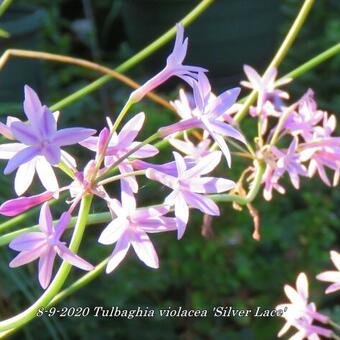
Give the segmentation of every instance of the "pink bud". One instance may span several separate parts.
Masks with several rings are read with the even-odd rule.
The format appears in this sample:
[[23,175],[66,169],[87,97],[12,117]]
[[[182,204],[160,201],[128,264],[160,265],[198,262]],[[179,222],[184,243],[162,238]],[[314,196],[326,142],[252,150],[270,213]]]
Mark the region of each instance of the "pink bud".
[[97,147],[97,150],[98,156],[102,155],[105,151],[105,147],[107,146],[108,140],[110,136],[110,132],[108,128],[106,127],[103,129],[102,129],[99,135]]
[[28,197],[23,196],[18,198],[9,200],[3,203],[0,207],[0,214],[7,216],[15,216],[20,214],[33,207],[51,199],[53,196],[53,192],[45,192],[41,194]]

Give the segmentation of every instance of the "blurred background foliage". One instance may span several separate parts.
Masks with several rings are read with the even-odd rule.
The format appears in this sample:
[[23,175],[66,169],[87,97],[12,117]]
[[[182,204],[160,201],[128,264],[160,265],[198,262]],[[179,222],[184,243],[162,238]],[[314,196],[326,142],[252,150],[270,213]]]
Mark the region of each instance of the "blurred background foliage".
[[[286,182],[287,193],[284,197],[276,193],[271,203],[266,202],[259,196],[254,203],[261,217],[261,242],[256,242],[251,238],[253,223],[248,211],[237,212],[228,204],[222,206],[223,216],[213,220],[213,236],[209,238],[201,236],[202,216],[194,211],[185,238],[178,242],[174,233],[154,236],[153,240],[158,251],[161,263],[160,270],[154,271],[142,265],[131,252],[122,265],[111,275],[103,275],[63,302],[59,306],[117,306],[128,309],[147,306],[151,309],[182,306],[187,309],[210,309],[215,306],[232,306],[236,308],[272,308],[284,300],[283,287],[285,283],[294,284],[298,272],[305,271],[311,281],[311,296],[322,311],[340,320],[339,295],[324,296],[325,285],[314,280],[316,274],[331,267],[328,251],[338,247],[339,236],[340,194],[337,188],[327,188],[317,178],[302,181],[302,190],[297,192]],[[45,318],[34,321],[12,337],[30,339],[112,339],[252,339],[265,340],[274,339],[283,322],[275,318],[203,318],[191,319],[169,318],[136,319],[112,318]],[[39,39],[35,48],[44,51],[89,59],[114,67],[133,54],[136,48],[130,41],[126,19],[122,13],[122,7],[131,5],[135,1],[104,0],[98,1],[36,0],[30,3],[41,9],[41,25],[36,29]],[[317,0],[302,31],[279,71],[282,75],[340,40],[340,8],[338,0]],[[36,277],[36,262],[22,269],[8,270],[8,263],[15,253],[3,247],[0,254],[0,313],[2,319],[18,312],[41,294]],[[104,117],[120,109],[130,90],[113,80],[108,85],[62,110],[61,124],[100,127],[104,124]],[[273,1],[278,9],[276,34],[259,60],[257,52],[244,41],[245,59],[240,55],[240,65],[232,64],[230,73],[216,72],[213,64],[209,66],[216,89],[232,87],[242,78],[242,63],[250,63],[263,71],[296,14],[301,3],[293,0],[275,1],[258,0],[264,8]],[[94,72],[68,65],[42,62],[37,62],[34,67],[39,67],[34,80],[46,104],[52,104],[98,77]],[[295,81],[289,88],[292,99],[296,100],[310,87],[315,90],[320,107],[333,113],[340,112],[340,57],[337,56]],[[238,25],[234,32],[218,30],[209,34],[218,35],[216,49],[209,50],[208,57],[228,60],[237,43],[223,39],[234,34],[242,34],[242,27],[262,13],[253,10],[243,13],[254,2],[241,0],[242,18],[237,16],[230,5],[230,16]],[[172,114],[146,99],[133,112],[144,110],[147,114],[147,123],[140,139],[152,133],[159,127],[173,120]],[[103,225],[88,228],[81,252],[95,264],[109,254],[112,248],[97,246],[96,241]],[[143,205],[162,199],[165,192],[154,184],[144,184],[139,194],[139,202]],[[15,92],[18,98],[9,104],[4,98],[0,108],[2,116],[11,112],[21,112],[22,90]],[[144,82],[150,73],[158,71],[146,62],[129,72],[130,77]],[[12,178],[1,176],[0,194],[3,200],[15,195],[11,185]],[[171,82],[159,92],[172,99],[177,95],[177,82]],[[227,176],[235,179],[244,164],[235,160],[232,170],[228,170]],[[80,164],[84,164],[87,152],[76,154]],[[81,273],[74,269],[67,283],[78,278]],[[93,211],[104,211],[106,207],[95,203]],[[182,16],[178,7],[177,17],[165,20],[173,22]],[[154,17],[151,25],[165,23]],[[267,29],[275,31],[274,23],[267,23]],[[54,208],[55,218],[63,210]],[[198,1],[188,0],[186,6],[191,6]],[[6,85],[5,77],[0,86],[0,92]],[[223,2],[233,3],[235,1],[217,0],[219,6]],[[268,39],[260,33],[258,42]],[[158,0],[157,6],[169,2],[165,0]],[[30,225],[26,222],[18,224],[17,228]],[[15,1],[20,5],[27,5],[27,1]],[[23,69],[31,67],[26,60]],[[153,37],[145,36],[146,41],[151,41]],[[193,24],[198,26],[203,17]],[[162,155],[159,160],[166,161],[166,157]],[[14,40],[13,47],[19,47]],[[30,222],[36,223],[36,216]],[[169,51],[169,44],[164,50]]]

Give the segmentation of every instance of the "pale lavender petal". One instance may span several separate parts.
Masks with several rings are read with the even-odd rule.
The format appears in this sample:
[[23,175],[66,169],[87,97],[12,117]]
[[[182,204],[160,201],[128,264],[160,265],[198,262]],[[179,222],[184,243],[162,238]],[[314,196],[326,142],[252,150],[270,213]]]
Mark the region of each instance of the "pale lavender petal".
[[145,116],[144,112],[142,112],[136,115],[125,124],[118,135],[119,143],[122,143],[123,145],[130,144],[133,142],[144,124]]
[[34,90],[27,85],[25,85],[24,90],[25,94],[25,98],[23,104],[25,113],[30,122],[35,126],[37,126],[42,113],[42,105],[40,101],[38,96]]
[[236,129],[230,125],[226,123],[220,121],[214,120],[209,120],[210,125],[213,129],[213,131],[220,135],[234,138],[244,143],[246,142],[244,136]]
[[57,252],[58,254],[63,260],[76,267],[84,270],[89,271],[94,269],[94,266],[74,253],[62,243],[59,243],[57,247]]
[[227,191],[233,189],[235,186],[235,182],[232,181],[227,179],[222,178],[210,177],[205,177],[201,178],[193,178],[188,180],[187,183],[190,189],[190,191],[198,193],[219,193]]
[[140,231],[134,233],[132,238],[131,243],[136,253],[140,260],[146,264],[148,266],[152,268],[158,268],[159,266],[159,262],[157,254],[153,245],[151,241],[146,233],[140,230]]
[[57,123],[55,118],[51,111],[45,106],[43,106],[43,112],[40,120],[39,121],[39,130],[43,138],[51,138],[56,133],[57,129]]
[[340,282],[338,282],[333,284],[332,284],[326,289],[325,293],[328,294],[336,292],[336,291],[340,290]]
[[81,145],[86,148],[90,149],[91,151],[95,151],[97,150],[98,142],[98,137],[90,137],[78,143]]
[[167,60],[167,64],[181,64],[184,59],[186,54],[187,46],[188,42],[187,37],[183,43],[184,35],[184,28],[182,24],[176,24],[176,37],[174,46],[173,51],[168,57]]
[[125,181],[121,181],[121,198],[122,206],[125,211],[127,211],[130,216],[133,215],[136,209],[136,202],[133,191],[132,190],[129,184]]
[[36,162],[36,170],[39,177],[42,183],[46,190],[53,192],[56,192],[59,188],[58,182],[52,166],[47,162],[45,158],[41,157],[39,157],[39,158]]
[[96,133],[96,130],[92,129],[80,128],[68,128],[64,129],[58,130],[52,140],[52,143],[59,146],[62,146],[75,144],[81,142],[85,140],[92,135]]
[[18,196],[20,196],[24,194],[32,183],[35,172],[35,164],[36,164],[35,160],[32,160],[28,162],[21,165],[16,172],[14,185],[15,191]]
[[298,294],[306,300],[308,299],[308,281],[307,277],[305,273],[300,273],[297,278],[296,285],[297,290]]
[[41,230],[45,233],[50,235],[53,233],[53,229],[52,227],[53,221],[50,209],[48,204],[47,202],[42,205],[39,218],[39,225]]
[[190,179],[196,177],[207,174],[214,170],[219,163],[221,159],[221,152],[217,151],[215,151],[200,159],[200,161],[193,167],[185,172],[185,174],[184,178],[186,178],[190,183]]
[[67,212],[62,213],[57,224],[54,227],[53,225],[54,233],[54,238],[57,240],[59,240],[62,235],[69,224],[70,223],[71,215],[69,211],[65,211]]
[[11,124],[11,129],[15,138],[19,141],[27,145],[33,145],[39,143],[39,137],[40,137],[34,130],[31,126],[22,122],[15,122]]
[[1,121],[0,124],[0,134],[6,138],[12,140],[16,139],[15,138],[9,126],[4,124]]
[[123,234],[121,238],[118,240],[113,252],[110,257],[110,258],[106,267],[106,273],[111,273],[120,263],[125,257],[130,247],[130,241],[128,235]]
[[212,115],[215,119],[216,118],[225,113],[236,101],[238,97],[240,92],[240,88],[236,87],[236,88],[231,89],[224,92],[217,97],[213,103],[211,109]]
[[108,203],[110,210],[118,217],[126,217],[126,212],[123,208],[120,202],[116,199],[110,199]]
[[[148,144],[143,146],[142,147],[131,155],[132,158],[147,158],[152,157],[159,153],[159,151],[155,146]],[[133,142],[130,147],[131,149],[140,144],[139,142]]]
[[[121,181],[121,186],[124,187],[129,186],[130,188],[133,193],[137,193],[138,191],[138,183],[136,179],[136,176],[127,176],[129,177],[122,178]],[[130,161],[123,161],[118,167],[121,174],[129,173],[133,172],[133,166],[128,162]]]
[[178,231],[177,238],[180,239],[183,237],[189,217],[189,208],[184,198],[181,193],[180,193],[176,195],[175,204],[175,214],[177,221],[177,227]]
[[157,181],[170,188],[174,189],[175,185],[176,187],[177,179],[174,177],[161,172],[151,168],[146,170],[146,177],[152,180]]
[[151,218],[142,220],[138,223],[138,227],[144,230],[145,232],[150,233],[157,233],[171,231],[177,230],[177,222],[176,218],[170,217],[160,217],[156,218]]
[[53,193],[49,192],[44,192],[44,193],[37,195],[29,197],[25,197],[25,196],[14,199],[9,200],[3,203],[0,207],[0,214],[7,216],[15,216],[33,207],[51,199],[53,197]]
[[0,145],[0,159],[10,159],[16,154],[20,151],[27,147],[26,145],[19,143],[6,143],[8,144],[4,144]]
[[161,137],[166,137],[172,134],[194,128],[202,128],[202,124],[200,120],[196,118],[189,118],[191,119],[186,119],[174,124],[160,128],[158,131]]
[[177,173],[179,178],[181,178],[184,174],[186,170],[186,166],[185,162],[183,158],[179,153],[175,152],[173,152],[174,158],[175,158]]
[[55,145],[50,144],[45,147],[46,148],[41,149],[41,153],[46,159],[49,163],[53,165],[57,165],[61,160],[61,152],[60,147]]
[[44,233],[38,232],[29,232],[21,235],[12,240],[9,244],[9,248],[10,248],[17,251],[27,251],[39,247],[44,243],[46,239],[46,235]]
[[31,262],[35,260],[41,256],[44,252],[46,252],[48,246],[47,245],[45,246],[33,248],[32,250],[23,251],[21,252],[9,263],[9,267],[13,268],[21,266]]
[[3,174],[7,175],[14,171],[15,170],[21,165],[27,162],[28,162],[38,155],[39,155],[40,151],[37,147],[34,146],[30,146],[18,152],[14,157],[9,160]]
[[169,212],[169,207],[163,206],[164,205],[160,205],[158,206],[152,206],[144,208],[137,208],[133,215],[134,219],[141,219],[139,220],[146,219],[152,217],[158,217],[163,215]]
[[254,89],[258,89],[256,90],[261,91],[263,90],[263,84],[262,80],[260,76],[253,68],[248,65],[244,65],[243,70],[244,68],[244,71],[251,83]]
[[112,244],[118,241],[129,226],[128,220],[125,218],[116,218],[108,224],[102,232],[98,240],[99,243],[106,245]]
[[340,272],[334,271],[328,271],[321,273],[316,276],[317,279],[322,281],[331,282],[339,282],[340,284]]
[[56,256],[56,254],[55,250],[51,247],[47,252],[40,257],[39,264],[39,282],[43,289],[47,288],[51,280],[53,268],[54,261]]
[[209,198],[202,195],[189,192],[184,192],[182,193],[186,202],[193,207],[200,210],[202,212],[209,215],[217,216],[221,215],[218,207],[214,201]]

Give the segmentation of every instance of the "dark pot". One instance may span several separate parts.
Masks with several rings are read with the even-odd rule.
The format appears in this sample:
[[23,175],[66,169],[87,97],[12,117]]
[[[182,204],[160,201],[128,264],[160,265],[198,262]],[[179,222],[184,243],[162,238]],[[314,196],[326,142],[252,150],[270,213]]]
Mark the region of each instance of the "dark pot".
[[[5,14],[1,17],[0,26],[11,34],[9,38],[0,40],[0,49],[1,53],[10,48],[37,50],[39,31],[42,27],[45,15],[44,11],[32,6],[14,6],[9,8]],[[12,57],[0,72],[0,104],[2,109],[6,104],[21,102],[23,97],[23,88],[26,83],[39,91],[42,86],[42,82],[41,61]]]
[[[242,73],[242,65],[246,63],[261,69],[267,64],[275,52],[277,45],[277,32],[280,25],[281,17],[279,6],[279,0],[218,0],[207,9],[208,10],[187,29],[186,33],[189,37],[189,47],[186,63],[198,65],[208,68],[210,72],[210,77],[224,86],[226,81],[230,83],[235,83],[239,81]],[[124,0],[122,8],[122,14],[126,32],[130,43],[134,49],[138,50],[144,47],[179,20],[199,2],[192,0]],[[154,72],[165,64],[165,59],[172,47],[168,45],[145,62],[148,70]]]

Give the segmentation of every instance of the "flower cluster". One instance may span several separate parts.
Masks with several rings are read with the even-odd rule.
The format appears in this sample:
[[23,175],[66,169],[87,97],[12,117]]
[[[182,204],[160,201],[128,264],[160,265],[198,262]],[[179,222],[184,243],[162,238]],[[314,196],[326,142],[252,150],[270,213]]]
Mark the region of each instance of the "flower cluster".
[[[159,149],[149,143],[136,141],[145,121],[145,112],[139,112],[120,128],[107,117],[107,125],[94,137],[95,130],[83,128],[69,128],[57,130],[58,112],[52,113],[40,100],[37,94],[29,86],[25,86],[24,111],[28,120],[24,122],[10,116],[5,124],[0,123],[0,133],[7,139],[14,141],[0,145],[0,158],[9,160],[3,173],[9,174],[17,169],[15,180],[15,191],[19,197],[8,200],[0,206],[0,213],[7,216],[16,216],[35,206],[42,204],[39,224],[41,232],[34,231],[22,234],[10,242],[11,249],[21,252],[9,265],[14,268],[39,258],[39,282],[43,288],[47,288],[51,280],[54,260],[57,253],[64,261],[85,270],[91,270],[93,266],[68,249],[60,239],[70,222],[71,216],[82,199],[88,195],[94,195],[103,201],[112,215],[112,221],[99,233],[98,242],[103,245],[116,244],[106,267],[106,273],[112,272],[125,257],[131,245],[139,259],[151,268],[158,268],[159,260],[148,234],[171,231],[177,231],[178,239],[183,238],[189,219],[190,209],[197,209],[206,215],[216,216],[220,214],[219,206],[208,195],[223,193],[234,189],[235,183],[231,180],[210,175],[219,165],[224,154],[229,167],[231,163],[231,154],[224,138],[232,138],[241,143],[246,143],[244,136],[225,117],[237,99],[240,89],[227,90],[218,96],[213,95],[205,68],[183,65],[188,43],[182,26],[178,24],[175,45],[163,70],[131,94],[128,103],[132,104],[139,101],[149,92],[159,86],[172,76],[178,76],[192,88],[193,107],[184,114],[179,122],[160,128],[157,134],[159,138],[166,137],[179,152],[173,152],[174,160],[164,164],[156,164],[142,160],[159,154]],[[147,207],[137,208],[136,197],[139,187],[137,176],[143,176],[170,189],[169,193],[162,203]],[[78,170],[75,159],[60,147],[77,144],[95,153],[84,168]],[[53,198],[58,199],[60,192],[70,193],[69,207],[55,223],[54,228],[48,202]],[[30,196],[23,196],[32,182],[36,171],[46,191]],[[62,170],[71,177],[69,184],[60,188],[55,173]],[[120,200],[110,196],[108,187],[116,181],[120,182]],[[198,140],[192,140],[189,135],[191,130],[201,130]],[[178,132],[184,132],[182,140]]]

